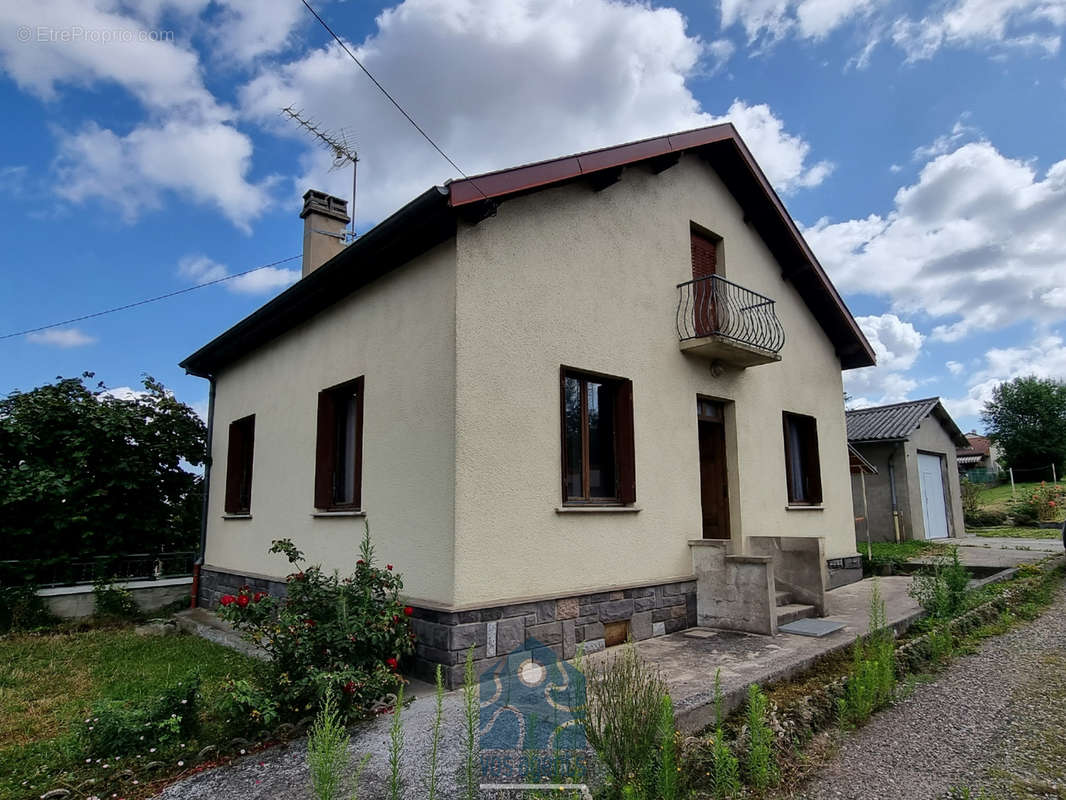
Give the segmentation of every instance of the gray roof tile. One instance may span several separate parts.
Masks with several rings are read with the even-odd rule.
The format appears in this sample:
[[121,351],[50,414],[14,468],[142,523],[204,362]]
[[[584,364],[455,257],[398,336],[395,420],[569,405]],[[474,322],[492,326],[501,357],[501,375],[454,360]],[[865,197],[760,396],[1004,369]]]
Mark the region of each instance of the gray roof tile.
[[919,400],[848,411],[846,415],[848,441],[898,440],[907,438],[918,426],[923,419],[930,414],[939,402],[939,398],[935,397]]

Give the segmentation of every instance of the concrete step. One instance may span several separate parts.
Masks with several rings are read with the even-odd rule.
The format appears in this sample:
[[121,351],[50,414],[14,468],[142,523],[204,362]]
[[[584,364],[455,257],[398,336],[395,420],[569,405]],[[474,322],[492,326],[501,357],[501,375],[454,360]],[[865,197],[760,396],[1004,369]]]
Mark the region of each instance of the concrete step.
[[810,618],[815,616],[815,608],[811,605],[791,603],[777,607],[777,622],[779,626],[793,622],[800,619]]
[[245,640],[230,624],[218,617],[215,613],[203,608],[193,608],[175,614],[174,618],[178,626],[182,631],[208,640],[253,657],[263,659],[267,658],[264,651]]
[[787,590],[776,590],[776,605],[780,607],[792,604],[793,600],[792,596]]

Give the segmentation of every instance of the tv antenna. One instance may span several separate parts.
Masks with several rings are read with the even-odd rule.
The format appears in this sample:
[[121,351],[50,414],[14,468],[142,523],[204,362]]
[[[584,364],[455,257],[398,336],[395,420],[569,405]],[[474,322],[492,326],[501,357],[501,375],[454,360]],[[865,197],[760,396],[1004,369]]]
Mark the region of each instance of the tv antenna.
[[353,173],[351,206],[350,210],[351,224],[350,240],[354,240],[356,236],[356,194],[358,154],[350,143],[348,134],[342,129],[335,133],[322,130],[317,123],[303,115],[302,110],[296,110],[291,105],[281,109],[281,113],[294,121],[333,155],[333,162],[330,172],[343,168],[347,164],[351,163]]

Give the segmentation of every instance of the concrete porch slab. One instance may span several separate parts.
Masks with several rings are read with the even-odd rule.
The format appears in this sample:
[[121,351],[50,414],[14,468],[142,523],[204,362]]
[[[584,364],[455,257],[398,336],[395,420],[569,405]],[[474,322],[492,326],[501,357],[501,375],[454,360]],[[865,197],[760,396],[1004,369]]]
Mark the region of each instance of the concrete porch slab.
[[827,618],[815,619],[810,618],[798,620],[778,627],[779,633],[789,634],[819,638],[827,636],[843,629],[845,624]]
[[[843,625],[839,633],[823,638],[788,636],[767,636],[720,630],[705,638],[692,638],[690,630],[642,641],[636,644],[640,655],[662,671],[674,701],[679,729],[694,732],[713,724],[715,716],[713,690],[716,670],[720,668],[724,710],[728,713],[744,704],[748,685],[752,683],[763,685],[799,674],[828,654],[848,647],[858,637],[868,632],[869,605],[874,579],[868,579],[827,592],[829,617]],[[912,578],[903,576],[879,578],[881,594],[885,601],[887,622],[901,632],[922,615],[920,607],[907,593]],[[610,657],[613,649],[589,656],[589,660]]]

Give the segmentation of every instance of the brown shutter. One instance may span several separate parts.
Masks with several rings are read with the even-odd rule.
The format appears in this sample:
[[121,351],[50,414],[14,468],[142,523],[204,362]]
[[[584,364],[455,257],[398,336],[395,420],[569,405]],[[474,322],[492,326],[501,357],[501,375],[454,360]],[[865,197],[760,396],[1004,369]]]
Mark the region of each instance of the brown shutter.
[[238,513],[242,510],[240,506],[240,491],[242,456],[241,451],[242,439],[240,427],[237,422],[231,422],[228,429],[227,462],[224,511],[228,514]]
[[808,494],[810,502],[814,504],[821,504],[823,499],[820,475],[820,464],[817,431],[817,424],[815,418],[807,418],[805,445],[805,476],[808,482]]
[[334,399],[332,393],[327,390],[319,392],[318,405],[314,505],[320,509],[328,509],[333,503],[333,476],[335,457],[335,418]]
[[616,400],[616,438],[619,490],[619,500],[626,505],[636,502],[635,465],[634,425],[632,381],[628,380],[620,380],[617,387]]
[[691,235],[691,251],[693,279],[705,278],[716,274],[717,268],[717,244],[710,237],[692,230]]
[[353,491],[353,504],[355,508],[361,509],[361,488],[363,445],[364,381],[364,377],[359,377],[354,381],[356,396],[356,426],[355,451],[353,477],[354,484]]

